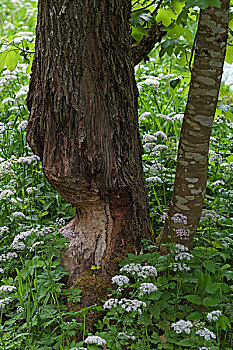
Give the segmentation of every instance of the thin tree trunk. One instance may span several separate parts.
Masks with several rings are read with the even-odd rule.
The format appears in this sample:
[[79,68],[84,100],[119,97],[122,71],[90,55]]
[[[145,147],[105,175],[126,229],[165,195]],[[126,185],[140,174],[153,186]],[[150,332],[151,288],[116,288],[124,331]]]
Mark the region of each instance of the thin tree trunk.
[[221,0],[221,9],[209,7],[205,10],[201,11],[198,27],[195,55],[192,73],[190,89],[181,132],[178,151],[176,175],[173,193],[167,218],[158,240],[159,244],[170,242],[176,242],[184,245],[190,247],[197,229],[203,206],[207,180],[209,143],[218,97],[222,74],[227,42],[229,10],[229,0]]
[[27,102],[30,115],[28,133],[28,141],[33,151],[41,158],[45,176],[57,191],[69,202],[77,208],[77,216],[63,230],[70,230],[75,234],[66,250],[63,261],[65,266],[72,274],[72,279],[86,271],[93,265],[100,265],[104,271],[111,275],[115,264],[129,252],[135,251],[139,246],[142,237],[151,235],[147,197],[144,183],[141,160],[141,146],[137,118],[137,94],[130,48],[129,34],[130,0],[67,0],[39,0],[35,53]]

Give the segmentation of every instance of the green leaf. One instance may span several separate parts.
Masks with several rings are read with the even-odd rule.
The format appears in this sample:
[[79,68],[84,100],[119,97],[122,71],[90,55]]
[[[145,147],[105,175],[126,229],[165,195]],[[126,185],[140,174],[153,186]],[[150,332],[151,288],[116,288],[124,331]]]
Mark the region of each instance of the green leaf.
[[141,312],[143,313],[139,315],[138,318],[138,322],[139,324],[143,324],[147,326],[151,324],[151,317],[148,313],[144,312]]
[[219,0],[186,0],[186,6],[187,8],[197,6],[204,10],[205,9],[210,5],[211,6],[220,8],[221,6],[221,1]]
[[0,53],[0,71],[2,71],[4,69],[5,65],[5,61],[6,55],[8,51],[6,50]]
[[142,39],[144,35],[148,36],[148,34],[145,28],[142,27],[138,25],[137,27],[132,27],[132,31],[131,36],[138,42],[140,42]]
[[220,289],[221,285],[221,283],[215,282],[216,283],[212,283],[206,286],[205,290],[210,293],[213,294],[215,294],[218,289]]
[[216,297],[205,297],[203,300],[203,305],[206,306],[214,306],[218,305],[221,301],[221,299]]
[[193,345],[191,339],[183,339],[181,340],[177,342],[176,341],[176,345],[178,345],[188,347],[193,347]]
[[185,5],[185,1],[183,0],[172,0],[171,4],[172,4],[173,11],[178,15],[181,13],[182,9]]
[[204,262],[203,265],[209,272],[215,273],[216,269],[216,266],[214,262],[210,260],[208,260]]
[[196,295],[187,295],[189,296],[185,296],[185,297],[189,302],[200,305],[202,304],[202,301],[201,297],[200,297]]
[[149,306],[149,308],[148,308],[151,315],[157,319],[159,319],[160,313],[160,309],[159,305],[152,305],[154,306]]
[[230,64],[232,64],[233,62],[233,46],[227,45],[226,55],[225,57],[225,61]]
[[190,321],[198,320],[202,319],[203,316],[202,315],[200,312],[194,312],[189,315],[188,316],[186,319]]
[[180,76],[170,81],[170,85],[174,90],[179,83],[180,83],[181,79],[183,79],[183,76]]
[[163,9],[159,9],[158,14],[157,12],[156,20],[159,24],[160,21],[166,27],[168,27],[172,22],[173,19],[174,21],[177,17],[177,16],[171,8],[166,9],[162,8]]
[[6,59],[5,60],[7,68],[11,71],[13,71],[16,67],[18,63],[18,56],[16,52],[14,51],[9,51],[6,56]]

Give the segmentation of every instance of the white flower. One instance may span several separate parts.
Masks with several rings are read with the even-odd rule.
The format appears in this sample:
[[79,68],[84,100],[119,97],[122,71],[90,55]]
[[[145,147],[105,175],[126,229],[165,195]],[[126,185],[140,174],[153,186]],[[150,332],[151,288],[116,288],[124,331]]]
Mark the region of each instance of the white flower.
[[173,264],[169,265],[169,267],[173,267],[173,270],[174,272],[179,271],[186,271],[184,270],[189,271],[190,269],[190,268],[187,264],[183,263],[184,264],[178,263],[171,263]]
[[187,240],[189,238],[190,234],[190,230],[186,228],[181,228],[179,229],[175,229],[176,236],[182,239]]
[[101,345],[106,344],[106,341],[102,338],[98,336],[89,336],[85,339],[85,343],[88,344],[96,344]]
[[9,233],[9,228],[7,226],[3,226],[1,227],[0,228],[0,237],[3,233],[7,233],[5,234]]
[[13,249],[20,250],[24,250],[25,248],[25,244],[22,242],[16,241],[12,243],[11,246]]
[[7,297],[3,299],[0,299],[0,310],[6,306],[8,304],[10,304],[8,303],[12,300],[11,299],[10,297]]
[[142,283],[139,288],[141,293],[145,294],[146,293],[150,293],[156,291],[157,291],[157,287],[154,284],[150,283]]
[[10,102],[15,102],[15,100],[13,98],[9,97],[5,98],[4,101],[3,99],[1,103],[4,104]]
[[155,277],[157,276],[157,271],[155,267],[153,266],[143,266],[142,268],[141,266],[141,271],[139,271],[138,276],[141,277],[146,278],[150,276]]
[[11,252],[6,253],[8,254],[2,254],[0,257],[0,261],[6,261],[13,258],[17,258],[18,257],[17,253],[13,252],[13,253]]
[[175,259],[176,261],[181,260],[191,260],[191,258],[195,257],[191,254],[187,252],[182,252],[178,253],[175,257]]
[[185,252],[189,251],[188,250],[188,247],[185,246],[181,244],[174,244],[175,250],[176,253]]
[[187,223],[187,216],[184,215],[180,213],[176,213],[176,215],[175,213],[171,219],[174,223],[183,223],[185,226]]
[[147,116],[150,116],[152,114],[149,112],[145,112],[141,114],[139,118],[139,122],[140,122],[147,119]]
[[117,307],[118,303],[118,299],[114,299],[112,298],[108,300],[107,300],[103,306],[104,309],[110,309],[114,307]]
[[21,212],[13,212],[12,215],[14,217],[18,217],[25,218],[25,215]]
[[149,183],[163,183],[163,181],[158,176],[154,176],[153,177],[149,177],[145,180]]
[[6,199],[15,194],[14,193],[12,190],[7,189],[0,192],[0,200],[2,199]]
[[125,272],[129,273],[134,276],[135,275],[137,275],[139,277],[146,278],[150,276],[155,277],[157,276],[157,271],[155,267],[153,266],[141,266],[140,264],[136,264],[133,263],[126,265],[120,269],[120,272]]
[[123,298],[118,303],[126,312],[135,311],[136,311],[140,314],[142,313],[141,306],[146,307],[146,303],[139,300],[134,300]]
[[156,77],[152,76],[145,76],[146,79],[144,81],[140,82],[137,84],[139,88],[143,85],[147,85],[151,86],[149,85],[155,86],[159,86],[159,81]]
[[1,267],[0,269],[0,273],[4,273],[4,271]]
[[184,114],[179,113],[179,114],[174,115],[171,119],[172,122],[177,121],[182,121],[184,117]]
[[204,328],[197,331],[196,330],[196,334],[202,336],[200,337],[204,337],[206,340],[210,340],[211,338],[216,339],[216,335],[208,329],[204,327]]
[[16,289],[18,289],[14,286],[6,285],[4,285],[0,287],[0,293],[11,292]]
[[213,311],[207,314],[207,318],[209,322],[214,321],[214,322],[218,320],[219,316],[222,315],[222,311],[218,310],[214,310],[216,311]]
[[128,264],[121,268],[120,271],[121,272],[125,271],[126,272],[132,274],[130,275],[134,275],[139,272],[140,272],[142,267],[141,266],[140,264],[130,263],[132,264]]
[[215,212],[210,210],[203,210],[201,215],[201,219],[202,221],[206,221],[210,220],[210,221],[214,222],[218,221],[216,220],[219,219],[220,216]]
[[34,251],[34,248],[38,245],[42,245],[45,243],[42,241],[37,241],[39,242],[35,242],[32,246],[31,245],[30,252]]
[[37,187],[28,187],[26,190],[28,194],[32,194],[34,192],[32,191],[37,191]]
[[174,330],[177,334],[185,332],[186,334],[190,334],[191,330],[191,329],[193,326],[192,322],[191,321],[187,321],[181,320],[179,321],[175,322],[177,323],[172,323],[171,327],[175,329]]
[[122,286],[128,283],[129,283],[129,278],[125,276],[121,275],[115,275],[117,276],[112,277],[112,282],[117,284],[118,286]]
[[27,120],[23,120],[18,126],[18,128],[17,128],[19,132],[20,132],[27,129],[28,123],[28,121]]
[[156,137],[160,137],[166,139],[167,139],[167,135],[163,132],[161,131],[157,131],[155,134]]
[[128,333],[126,332],[120,332],[119,334],[118,332],[118,337],[125,339],[129,339],[134,341],[135,339],[136,341],[136,337],[134,335],[133,337],[133,332]]
[[144,136],[143,134],[143,141],[146,142],[156,142],[157,141],[157,137],[156,137],[153,135],[149,134],[145,134]]
[[70,230],[65,230],[63,231],[62,232],[62,233],[64,237],[69,239],[70,240],[75,237],[76,237],[76,235],[74,231]]

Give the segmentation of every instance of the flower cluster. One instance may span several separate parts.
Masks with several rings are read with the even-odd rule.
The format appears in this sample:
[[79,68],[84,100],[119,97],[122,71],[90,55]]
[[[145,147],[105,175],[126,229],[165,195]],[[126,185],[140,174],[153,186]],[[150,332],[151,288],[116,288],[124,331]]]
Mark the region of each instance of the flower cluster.
[[141,306],[146,307],[146,303],[139,300],[134,300],[123,298],[118,303],[121,307],[122,308],[127,312],[136,311],[140,314],[142,313]]
[[133,334],[133,332],[128,333],[126,332],[120,332],[119,334],[118,332],[118,337],[129,340],[134,340],[132,341],[136,340],[136,338]]
[[13,253],[11,252],[6,253],[8,254],[2,254],[0,257],[0,261],[6,261],[13,258],[17,258],[18,257],[17,253],[13,252]]
[[211,156],[209,160],[210,163],[215,161],[216,160],[219,164],[222,160],[222,156],[221,155],[216,153],[212,150],[210,150],[209,153]]
[[182,252],[178,253],[175,257],[175,259],[176,261],[181,260],[179,261],[184,260],[191,260],[191,258],[195,257],[191,254],[187,252]]
[[210,210],[203,210],[201,216],[201,220],[204,221],[209,221],[216,222],[220,216],[215,212]]
[[1,227],[0,228],[0,236],[5,233],[9,233],[9,228],[7,226],[3,226]]
[[139,118],[139,123],[147,119],[147,117],[151,115],[151,113],[149,112],[145,112],[141,114]]
[[27,120],[23,120],[18,126],[18,128],[17,128],[19,132],[20,132],[27,129],[28,123],[28,121]]
[[160,137],[166,139],[167,139],[167,135],[163,132],[161,131],[157,131],[155,134],[156,137]]
[[43,245],[44,243],[44,241],[39,241],[35,242],[32,246],[31,245],[30,252],[34,251],[35,247],[39,245]]
[[177,237],[181,239],[186,240],[189,238],[190,234],[190,230],[186,228],[179,228],[181,229],[177,229],[175,230],[176,236]]
[[129,278],[125,276],[121,275],[117,275],[113,277],[112,278],[112,282],[117,284],[117,285],[121,287],[122,286],[128,283],[129,283]]
[[0,287],[0,293],[11,292],[12,292],[12,291],[17,289],[15,286],[5,285],[1,286]]
[[181,223],[185,225],[187,224],[187,217],[185,215],[178,213],[176,213],[176,215],[175,213],[171,219],[174,223]]
[[145,134],[143,137],[143,141],[146,142],[150,142],[148,143],[155,142],[157,141],[157,137],[153,135],[149,134]]
[[106,340],[105,340],[102,338],[98,336],[88,336],[85,340],[84,342],[87,344],[96,344],[101,345],[106,344]]
[[156,277],[157,275],[157,271],[155,267],[151,266],[141,266],[140,264],[136,264],[132,263],[126,265],[120,269],[120,272],[125,272],[130,274],[134,276],[135,275],[142,278],[146,278],[150,276],[152,277]]
[[103,306],[104,309],[110,309],[116,307],[117,307],[118,303],[118,299],[110,298],[112,299],[107,300]]
[[177,323],[172,323],[171,327],[175,329],[173,330],[178,334],[185,332],[186,334],[190,334],[191,330],[193,326],[192,322],[190,321],[179,320],[179,321],[175,322]]
[[163,183],[163,181],[157,176],[151,176],[153,177],[149,177],[145,180],[149,183]]
[[156,291],[157,291],[157,287],[154,284],[150,283],[142,283],[139,288],[141,293],[145,294],[146,293],[150,293]]
[[77,237],[76,236],[75,232],[71,230],[62,230],[62,233],[64,237],[69,239],[70,240],[73,238]]
[[204,337],[206,341],[207,340],[210,340],[211,338],[216,339],[216,335],[208,329],[204,327],[204,328],[201,329],[196,331],[196,334],[202,336],[200,337]]
[[216,311],[213,311],[207,314],[207,318],[209,322],[214,321],[214,322],[218,320],[219,316],[223,315],[222,314],[222,311],[218,310],[214,310]]
[[184,264],[178,263],[172,263],[172,264],[168,266],[171,267],[172,267],[174,272],[179,271],[190,271],[190,267],[187,264],[183,263]]
[[11,298],[9,297],[7,297],[3,299],[0,299],[0,310],[4,308],[5,308],[5,306],[11,302]]
[[175,251],[175,253],[186,252],[188,252],[188,247],[185,246],[181,244],[176,244],[174,245]]

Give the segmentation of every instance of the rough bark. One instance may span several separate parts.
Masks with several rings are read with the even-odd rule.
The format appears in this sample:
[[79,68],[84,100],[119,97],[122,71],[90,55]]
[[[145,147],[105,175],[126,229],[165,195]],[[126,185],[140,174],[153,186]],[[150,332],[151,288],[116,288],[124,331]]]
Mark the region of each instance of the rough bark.
[[73,221],[63,230],[70,230],[75,234],[66,250],[63,261],[65,266],[72,274],[72,279],[86,271],[93,265],[100,265],[106,273],[111,274],[114,267],[114,261],[118,262],[128,252],[138,248],[142,237],[151,235],[148,206],[141,161],[141,146],[137,118],[137,89],[135,83],[129,37],[130,2],[126,0],[93,0],[90,5],[90,0],[39,0],[35,53],[27,102],[30,115],[27,139],[32,149],[41,159],[45,176],[57,191],[69,202],[77,208],[77,214]]
[[[190,89],[181,132],[178,151],[176,175],[173,193],[167,220],[166,220],[158,241],[160,244],[174,241],[190,247],[197,229],[203,205],[207,180],[209,143],[214,115],[216,109],[226,49],[228,30],[229,6],[229,0],[222,0],[222,5],[220,9],[211,7],[201,11],[198,28],[195,55],[192,73]],[[187,223],[183,224],[185,220],[177,220],[182,222],[175,222],[174,215],[179,213],[187,217]]]

